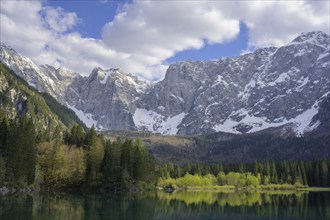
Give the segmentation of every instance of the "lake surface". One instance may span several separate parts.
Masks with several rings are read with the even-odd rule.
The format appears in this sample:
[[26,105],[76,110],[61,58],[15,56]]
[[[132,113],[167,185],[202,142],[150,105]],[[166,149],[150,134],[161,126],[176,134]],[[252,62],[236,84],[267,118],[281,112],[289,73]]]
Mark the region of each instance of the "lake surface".
[[93,194],[89,193],[83,194],[51,193],[17,194],[2,196],[0,194],[0,219],[6,220],[15,219],[45,219],[49,220],[56,219],[70,219],[74,220],[83,219],[141,219],[145,220],[154,219],[248,219],[330,219],[330,192],[267,192],[263,193],[259,192],[212,192],[208,191],[190,192],[175,192],[171,194],[160,191],[150,192],[123,194],[125,193],[109,194]]

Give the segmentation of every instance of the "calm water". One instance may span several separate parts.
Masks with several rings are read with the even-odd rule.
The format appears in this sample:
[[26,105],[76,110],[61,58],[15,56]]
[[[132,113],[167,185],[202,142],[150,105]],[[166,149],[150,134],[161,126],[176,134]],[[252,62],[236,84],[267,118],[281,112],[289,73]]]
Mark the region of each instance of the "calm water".
[[330,192],[320,192],[298,193],[288,192],[284,193],[274,192],[270,193],[250,192],[229,193],[219,192],[175,192],[171,194],[158,191],[157,192],[126,194],[74,194],[60,193],[44,194],[38,193],[30,195],[15,194],[15,195],[0,196],[0,219],[8,220],[13,219],[22,219],[26,220],[33,219],[70,219],[74,220],[83,219],[184,219],[297,219],[330,219]]

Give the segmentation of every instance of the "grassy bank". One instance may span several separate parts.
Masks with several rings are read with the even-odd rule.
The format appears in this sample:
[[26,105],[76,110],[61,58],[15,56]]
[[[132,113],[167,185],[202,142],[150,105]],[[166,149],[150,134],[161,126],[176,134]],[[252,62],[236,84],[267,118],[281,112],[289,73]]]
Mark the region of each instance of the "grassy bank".
[[[322,192],[326,192],[330,191],[330,187],[306,187],[300,188],[293,185],[291,185],[285,184],[281,185],[280,184],[275,187],[263,186],[263,185],[256,187],[236,187],[232,185],[227,185],[221,186],[217,185],[213,186],[189,186],[183,187],[171,186],[167,186],[173,188],[173,190],[186,191],[214,191],[225,192],[244,191],[257,191],[268,192],[279,191],[283,192],[287,191],[289,192],[296,191],[300,191],[304,192],[305,191]],[[160,190],[164,190],[166,188],[164,187],[156,187],[156,189]]]
[[159,178],[157,182],[157,186],[164,189],[169,192],[176,190],[198,190],[209,191],[207,190],[216,191],[221,191],[226,190],[235,191],[239,190],[252,191],[258,190],[259,191],[330,191],[330,188],[322,187],[309,187],[308,185],[304,185],[297,179],[294,184],[284,183],[276,184],[272,183],[267,180],[261,181],[260,175],[254,175],[250,173],[237,173],[231,172],[227,174],[219,173],[217,177],[211,174],[208,174],[204,176],[194,175],[187,173],[183,176],[175,179],[170,177],[166,179]]

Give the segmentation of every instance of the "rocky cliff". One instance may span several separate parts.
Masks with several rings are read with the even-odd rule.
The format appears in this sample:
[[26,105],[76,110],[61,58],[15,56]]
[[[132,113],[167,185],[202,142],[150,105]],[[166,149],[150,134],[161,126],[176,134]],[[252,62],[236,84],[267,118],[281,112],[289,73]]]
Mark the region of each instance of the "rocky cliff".
[[[282,132],[291,132],[297,136],[312,131],[322,124],[323,117],[318,114],[321,105],[330,95],[330,36],[324,33],[315,31],[301,34],[287,45],[278,48],[272,47],[259,49],[254,52],[237,57],[205,62],[197,61],[190,61],[175,63],[169,66],[164,79],[153,84],[142,81],[137,78],[118,69],[103,70],[96,67],[88,77],[83,77],[66,69],[57,69],[48,65],[38,67],[30,60],[21,56],[12,49],[2,44],[0,52],[0,59],[19,75],[39,90],[48,92],[61,102],[72,108],[89,127],[93,124],[100,129],[111,130],[141,130],[164,134],[198,134],[218,131],[238,134],[255,132],[274,127],[282,128]],[[327,115],[324,111],[321,115]]]

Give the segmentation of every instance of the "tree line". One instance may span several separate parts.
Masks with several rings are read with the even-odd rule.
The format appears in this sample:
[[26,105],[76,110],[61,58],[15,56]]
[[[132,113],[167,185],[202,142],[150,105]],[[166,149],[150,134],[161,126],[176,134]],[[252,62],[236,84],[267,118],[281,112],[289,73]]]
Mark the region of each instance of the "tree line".
[[[263,161],[245,164],[244,163],[234,164],[210,164],[192,163],[182,166],[171,163],[160,165],[157,170],[157,175],[164,180],[170,178],[175,179],[184,177],[186,174],[195,175],[201,177],[206,176],[210,174],[219,179],[219,176],[228,177],[229,174],[235,176],[237,180],[244,179],[241,181],[246,181],[246,179],[254,179],[255,176],[258,180],[258,183],[262,185],[275,184],[289,184],[293,185],[295,184],[328,187],[330,186],[330,176],[329,174],[330,160],[320,160],[318,161]],[[221,185],[221,180],[219,180],[219,184]]]
[[94,187],[99,186],[113,188],[125,188],[138,185],[144,187],[154,185],[169,178],[176,179],[185,177],[182,181],[189,179],[196,182],[193,178],[200,177],[196,181],[207,183],[211,181],[224,185],[233,182],[237,185],[256,184],[266,185],[271,184],[295,184],[326,187],[330,186],[330,179],[329,172],[330,160],[312,161],[269,161],[244,164],[211,164],[191,163],[181,166],[171,163],[157,164],[151,151],[146,149],[141,139],[130,140],[132,139],[110,141],[105,139],[102,134],[96,132],[94,127],[86,131],[79,125],[74,125],[70,130],[62,131],[59,126],[53,131],[38,131],[33,120],[26,116],[22,118],[11,119],[0,109],[0,185],[28,186],[33,184],[39,186],[59,186]]
[[155,161],[151,151],[146,150],[141,140],[124,140],[118,139],[112,142],[104,139],[103,135],[97,133],[93,127],[86,132],[81,125],[74,125],[69,131],[62,132],[58,126],[53,132],[43,132],[39,134],[36,129],[32,120],[26,117],[13,119],[9,119],[5,113],[0,110],[0,185],[8,185],[16,187],[21,187],[33,185],[48,187],[90,187],[99,186],[113,188],[126,188],[134,185],[145,187],[147,184],[154,183],[155,177]]

